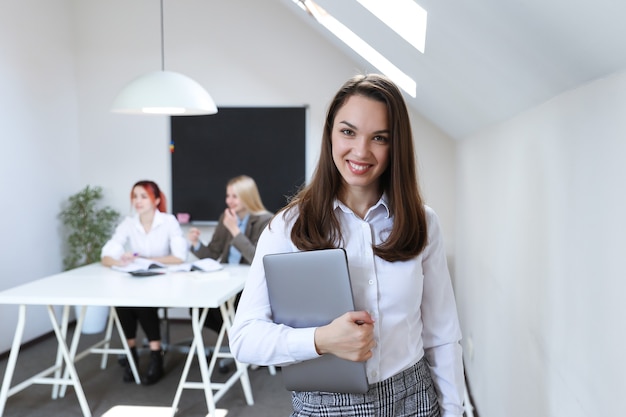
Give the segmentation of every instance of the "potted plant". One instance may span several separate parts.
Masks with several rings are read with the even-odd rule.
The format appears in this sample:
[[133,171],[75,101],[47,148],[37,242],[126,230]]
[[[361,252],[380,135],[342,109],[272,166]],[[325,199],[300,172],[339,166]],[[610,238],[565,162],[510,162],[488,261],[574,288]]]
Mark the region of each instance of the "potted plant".
[[[71,269],[99,261],[101,249],[111,235],[120,213],[109,207],[100,207],[99,204],[103,196],[102,188],[98,186],[91,187],[88,185],[77,193],[69,197],[67,203],[59,215],[65,227],[67,235],[67,254],[64,258],[63,262],[65,270]],[[101,307],[90,306],[87,310],[83,327],[83,333],[97,333],[103,331],[106,324],[109,308],[105,306]]]

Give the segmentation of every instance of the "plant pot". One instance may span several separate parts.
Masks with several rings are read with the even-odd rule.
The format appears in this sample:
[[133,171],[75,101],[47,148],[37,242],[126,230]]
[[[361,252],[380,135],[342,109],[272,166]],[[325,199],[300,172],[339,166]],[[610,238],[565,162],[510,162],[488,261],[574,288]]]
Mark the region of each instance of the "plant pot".
[[[93,334],[102,332],[105,330],[109,313],[110,307],[106,306],[88,306],[86,310],[85,316],[81,333],[86,334]],[[82,306],[74,306],[77,319],[79,317]]]

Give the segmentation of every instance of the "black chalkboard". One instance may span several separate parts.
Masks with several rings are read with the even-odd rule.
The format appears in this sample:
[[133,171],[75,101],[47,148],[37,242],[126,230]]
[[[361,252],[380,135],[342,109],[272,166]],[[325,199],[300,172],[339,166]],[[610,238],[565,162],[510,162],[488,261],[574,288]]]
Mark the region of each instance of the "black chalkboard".
[[256,180],[263,202],[269,211],[275,212],[285,205],[288,197],[292,196],[305,181],[305,107],[220,107],[216,115],[188,116],[171,116],[171,143],[172,203],[173,213],[189,213],[192,221],[216,221],[225,208],[225,190],[227,180],[239,175],[248,175]]

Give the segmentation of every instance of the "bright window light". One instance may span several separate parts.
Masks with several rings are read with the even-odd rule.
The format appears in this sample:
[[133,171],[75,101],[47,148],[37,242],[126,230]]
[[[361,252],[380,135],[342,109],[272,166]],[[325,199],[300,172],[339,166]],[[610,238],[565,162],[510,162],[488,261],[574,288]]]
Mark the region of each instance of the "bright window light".
[[382,55],[361,38],[329,14],[322,8],[310,0],[292,0],[310,14],[321,24],[353,50],[381,71],[412,97],[416,97],[416,82],[410,77]]
[[424,53],[427,21],[427,12],[413,0],[385,0],[384,2],[379,0],[356,0],[363,6],[419,51]]

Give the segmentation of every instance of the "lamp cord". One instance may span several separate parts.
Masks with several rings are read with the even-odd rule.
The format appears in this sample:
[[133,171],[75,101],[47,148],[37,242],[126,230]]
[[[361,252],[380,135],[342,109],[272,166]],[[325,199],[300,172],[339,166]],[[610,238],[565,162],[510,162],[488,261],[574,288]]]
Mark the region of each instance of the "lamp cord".
[[163,0],[160,1],[161,22],[161,68],[163,72],[164,70],[165,65],[164,50],[164,21],[163,4]]

